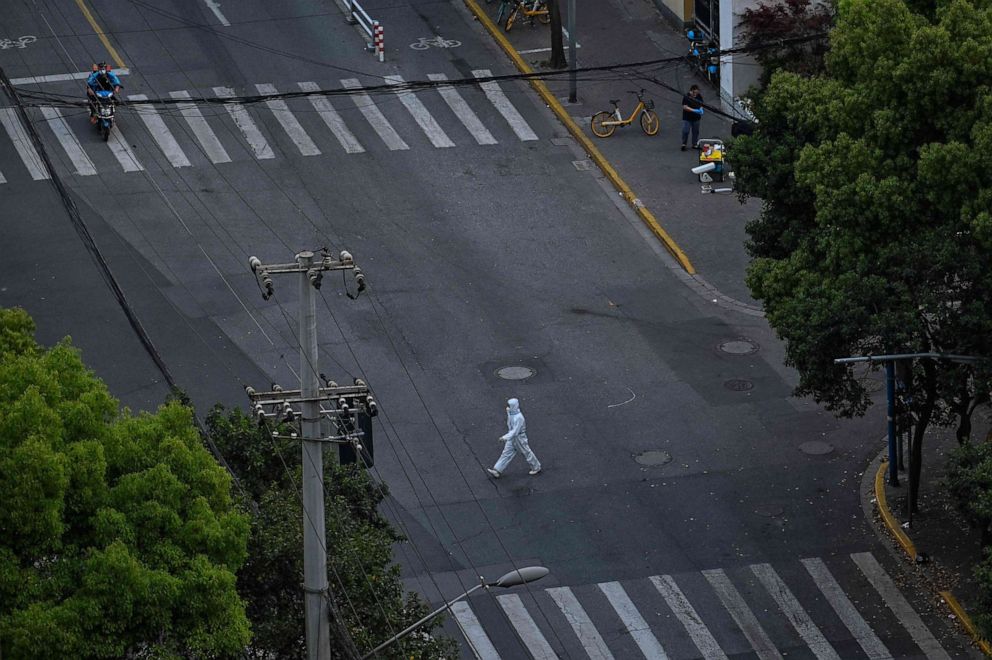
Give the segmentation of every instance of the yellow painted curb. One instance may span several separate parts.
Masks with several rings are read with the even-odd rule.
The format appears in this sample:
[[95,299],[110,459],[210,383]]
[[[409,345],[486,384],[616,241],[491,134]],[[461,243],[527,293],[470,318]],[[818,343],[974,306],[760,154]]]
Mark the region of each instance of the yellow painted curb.
[[992,656],[992,645],[987,641],[981,637],[977,629],[967,613],[950,591],[940,591],[940,595],[948,605],[961,624],[971,636],[980,649],[988,656]]
[[887,461],[882,461],[875,477],[874,487],[876,500],[879,512],[889,530],[899,543],[907,554],[911,561],[915,561],[917,553],[914,545],[893,516],[888,506],[884,486],[884,478],[887,466]]
[[[665,247],[679,263],[687,273],[692,274],[696,272],[689,258],[663,228],[655,217],[642,203],[585,133],[574,121],[558,100],[550,91],[543,81],[531,78],[529,82],[594,162],[631,206],[642,220],[661,241]],[[521,72],[527,74],[534,74],[533,69],[523,60],[497,26],[482,9],[475,0],[464,0],[465,4],[496,41]]]

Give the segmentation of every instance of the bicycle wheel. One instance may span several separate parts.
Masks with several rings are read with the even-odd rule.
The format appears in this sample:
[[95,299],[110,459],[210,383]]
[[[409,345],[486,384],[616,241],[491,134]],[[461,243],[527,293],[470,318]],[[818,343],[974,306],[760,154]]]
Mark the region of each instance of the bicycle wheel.
[[516,19],[519,12],[519,5],[515,5],[510,11],[507,16],[506,21],[504,25],[504,30],[508,32],[511,28]]
[[544,12],[537,15],[539,22],[543,24],[549,24],[551,20],[550,14],[550,10],[546,2],[540,2],[537,8],[538,10]]
[[591,127],[592,131],[597,137],[604,138],[611,136],[615,132],[616,124],[603,125],[605,121],[609,121],[613,119],[613,113],[606,111],[602,111],[595,114],[591,120]]
[[658,115],[652,110],[646,109],[642,111],[640,118],[640,123],[643,130],[648,136],[654,136],[659,132],[660,126],[660,121]]

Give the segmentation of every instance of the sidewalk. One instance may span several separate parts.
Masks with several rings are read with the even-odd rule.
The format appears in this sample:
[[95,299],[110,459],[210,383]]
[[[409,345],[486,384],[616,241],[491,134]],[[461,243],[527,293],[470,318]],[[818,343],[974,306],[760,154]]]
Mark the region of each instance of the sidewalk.
[[[660,87],[652,78],[685,92],[692,83],[699,84],[706,104],[719,107],[717,91],[682,62],[615,72],[600,72],[578,76],[576,104],[568,104],[569,84],[567,74],[547,80],[546,84],[636,195],[690,259],[699,277],[728,297],[750,306],[757,306],[744,283],[744,273],[749,259],[744,248],[745,224],[760,212],[760,201],[754,199],[742,206],[735,195],[702,195],[697,177],[689,171],[698,164],[696,151],[681,152],[681,95]],[[577,66],[588,67],[682,56],[688,45],[683,35],[673,30],[649,0],[607,0],[595,3],[578,3],[576,19]],[[621,99],[621,111],[630,112],[634,106],[633,97],[625,92],[646,89],[646,97],[654,100],[662,128],[654,138],[644,134],[637,123],[618,129],[611,138],[595,138],[589,129],[589,119],[597,111],[610,109],[609,99]],[[550,45],[549,27],[535,22],[533,26],[518,20],[510,32],[500,31],[535,72],[550,71],[545,65],[550,56]],[[703,118],[699,137],[730,138],[730,121],[711,113]],[[478,6],[494,21],[500,3],[478,1]]]

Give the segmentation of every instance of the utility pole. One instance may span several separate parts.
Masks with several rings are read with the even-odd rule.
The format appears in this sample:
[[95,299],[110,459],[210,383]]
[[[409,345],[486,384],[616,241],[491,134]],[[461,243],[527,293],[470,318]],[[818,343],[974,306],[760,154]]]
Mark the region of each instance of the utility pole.
[[[355,432],[354,416],[360,412],[374,416],[378,410],[365,382],[355,378],[354,386],[338,386],[334,381],[325,381],[322,388],[318,368],[317,333],[314,289],[319,289],[325,271],[353,271],[359,295],[365,288],[365,277],[348,252],[342,251],[336,260],[325,249],[318,255],[306,250],[296,255],[296,262],[265,265],[257,257],[250,257],[249,263],[262,290],[263,299],[268,300],[274,293],[272,274],[299,274],[300,390],[286,390],[274,384],[271,392],[257,392],[251,387],[245,388],[259,423],[265,425],[270,418],[281,424],[299,424],[300,432],[284,437],[273,431],[273,436],[302,439],[305,631],[308,660],[331,660],[323,472],[323,444],[328,443],[347,443],[355,445],[356,451],[362,451],[360,432]],[[323,418],[334,420],[336,430],[348,429],[330,437],[321,437],[320,424]]]

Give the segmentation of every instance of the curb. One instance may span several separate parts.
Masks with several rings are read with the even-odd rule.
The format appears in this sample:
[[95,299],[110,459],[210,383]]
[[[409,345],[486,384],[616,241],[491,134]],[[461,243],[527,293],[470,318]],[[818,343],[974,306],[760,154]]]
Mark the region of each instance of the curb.
[[[688,257],[663,228],[653,214],[649,211],[584,132],[574,121],[558,100],[541,80],[531,79],[528,81],[570,133],[580,144],[592,160],[629,204],[635,212],[688,274],[695,275],[696,271]],[[535,72],[520,56],[507,39],[475,0],[463,0],[466,6],[497,42],[521,73],[534,74]]]
[[[906,553],[910,561],[916,562],[917,550],[912,541],[895,519],[889,508],[885,494],[884,479],[888,464],[888,460],[882,460],[874,479],[874,492],[878,511],[889,531]],[[937,592],[950,609],[962,626],[985,655],[992,657],[992,644],[982,638],[970,617],[957,599],[950,591],[943,590]]]

